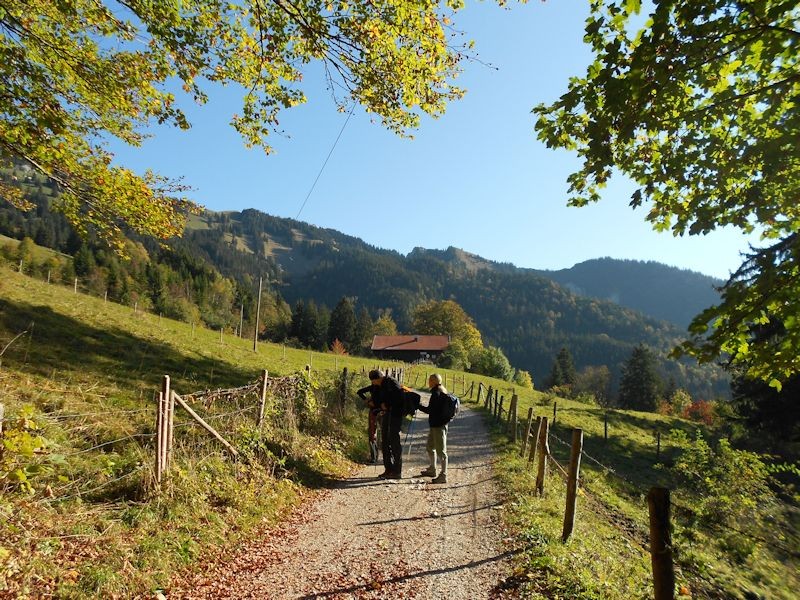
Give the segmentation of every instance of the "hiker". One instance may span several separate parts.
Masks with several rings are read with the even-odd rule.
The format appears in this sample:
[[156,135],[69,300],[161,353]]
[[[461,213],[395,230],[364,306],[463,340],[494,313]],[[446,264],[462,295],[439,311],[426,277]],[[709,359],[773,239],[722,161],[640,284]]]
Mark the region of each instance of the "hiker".
[[[420,405],[419,409],[429,415],[429,431],[426,448],[429,458],[429,467],[421,472],[421,476],[433,478],[431,483],[438,484],[447,483],[447,467],[448,463],[447,446],[447,439],[448,423],[451,417],[448,409],[450,403],[448,393],[442,384],[442,377],[438,374],[431,374],[428,380],[428,385],[431,390],[430,400],[427,406]],[[437,453],[441,463],[441,470],[437,476]]]
[[368,426],[368,435],[371,457],[371,462],[376,463],[378,458],[377,435],[377,431],[381,417],[381,409],[377,402],[377,398],[379,391],[379,386],[371,384],[360,389],[355,393],[363,400],[369,409]]
[[368,374],[372,385],[376,387],[377,396],[372,396],[378,406],[384,413],[381,425],[383,459],[385,471],[377,477],[384,479],[400,479],[402,475],[402,450],[400,433],[403,416],[403,392],[399,383],[379,370],[373,370]]

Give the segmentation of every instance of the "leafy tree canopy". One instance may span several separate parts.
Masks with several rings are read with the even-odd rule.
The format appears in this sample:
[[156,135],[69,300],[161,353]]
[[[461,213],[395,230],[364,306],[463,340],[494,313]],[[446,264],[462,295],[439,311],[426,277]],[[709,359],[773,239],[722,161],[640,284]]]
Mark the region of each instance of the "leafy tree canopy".
[[[575,150],[583,160],[582,168],[569,177],[572,205],[581,206],[598,199],[614,168],[632,178],[637,186],[630,203],[632,207],[648,205],[647,218],[657,230],[671,230],[674,235],[701,235],[723,226],[734,226],[745,232],[759,231],[768,243],[751,254],[723,288],[722,302],[698,315],[691,326],[694,337],[679,348],[707,362],[727,353],[733,361],[747,360],[749,376],[764,379],[776,387],[800,369],[800,305],[795,301],[800,291],[800,205],[797,194],[800,189],[800,95],[799,8],[796,1],[660,0],[640,29],[640,0],[592,0],[585,38],[596,56],[584,76],[571,79],[568,90],[554,104],[537,106],[539,137],[551,147]],[[751,327],[772,318],[784,323],[788,332],[778,340],[752,338]]]
[[[419,125],[421,113],[436,117],[444,112],[446,103],[464,93],[452,84],[470,44],[461,44],[449,20],[463,1],[381,0],[246,0],[237,4],[221,0],[38,0],[0,3],[0,156],[23,160],[59,184],[62,192],[58,208],[83,231],[90,227],[107,239],[118,241],[123,224],[138,232],[163,238],[182,233],[185,212],[195,206],[184,197],[187,188],[150,172],[140,175],[115,164],[103,140],[112,136],[134,146],[141,144],[146,125],[166,122],[186,130],[190,125],[174,91],[178,86],[197,103],[205,103],[210,84],[235,84],[242,89],[243,107],[230,121],[249,146],[260,146],[269,153],[268,134],[279,127],[279,111],[304,102],[301,67],[313,60],[323,62],[329,87],[342,111],[350,100],[377,114],[386,127],[402,134]],[[0,194],[20,207],[26,204],[19,191],[5,184]]]
[[514,375],[514,370],[511,366],[507,358],[500,348],[493,346],[490,346],[476,353],[471,369],[475,372],[507,381],[511,381]]
[[468,353],[476,352],[482,349],[483,345],[481,334],[470,317],[459,304],[451,300],[444,301],[432,301],[419,305],[414,311],[412,318],[412,328],[414,333],[430,335],[450,335],[452,339],[460,341]]

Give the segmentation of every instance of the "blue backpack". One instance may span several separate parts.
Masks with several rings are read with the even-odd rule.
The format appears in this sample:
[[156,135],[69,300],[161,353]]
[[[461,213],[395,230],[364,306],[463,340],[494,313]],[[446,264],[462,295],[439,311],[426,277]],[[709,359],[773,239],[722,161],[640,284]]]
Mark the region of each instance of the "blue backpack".
[[447,422],[451,421],[458,414],[460,410],[460,398],[454,394],[449,393],[445,395],[447,401],[445,407],[444,416],[447,417]]

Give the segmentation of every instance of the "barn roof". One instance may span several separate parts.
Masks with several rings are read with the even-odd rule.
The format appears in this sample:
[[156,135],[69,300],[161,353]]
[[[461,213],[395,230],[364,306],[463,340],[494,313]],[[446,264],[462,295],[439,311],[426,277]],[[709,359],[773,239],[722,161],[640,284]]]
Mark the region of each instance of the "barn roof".
[[441,351],[447,348],[450,343],[450,338],[446,335],[397,335],[393,336],[377,335],[373,337],[371,349],[374,351],[394,350],[411,351]]

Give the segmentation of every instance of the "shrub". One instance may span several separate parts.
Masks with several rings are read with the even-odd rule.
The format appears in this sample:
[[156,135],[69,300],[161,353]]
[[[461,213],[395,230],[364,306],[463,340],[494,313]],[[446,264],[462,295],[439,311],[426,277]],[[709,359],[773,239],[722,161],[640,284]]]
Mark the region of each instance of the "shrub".
[[703,423],[708,426],[714,425],[716,418],[714,403],[709,401],[702,400],[698,400],[685,408],[682,415],[684,418]]
[[670,471],[678,484],[678,492],[684,492],[689,495],[691,510],[690,527],[712,526],[718,543],[739,560],[746,558],[756,547],[746,534],[747,530],[757,530],[764,521],[769,509],[775,505],[776,498],[770,487],[771,478],[768,467],[757,453],[734,449],[726,439],[720,440],[714,449],[698,432],[692,440],[685,432],[674,430],[672,436],[681,451]]

